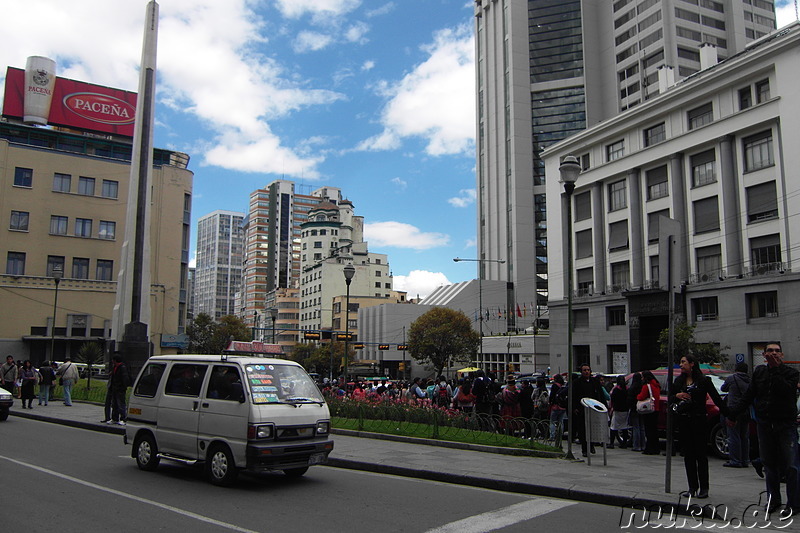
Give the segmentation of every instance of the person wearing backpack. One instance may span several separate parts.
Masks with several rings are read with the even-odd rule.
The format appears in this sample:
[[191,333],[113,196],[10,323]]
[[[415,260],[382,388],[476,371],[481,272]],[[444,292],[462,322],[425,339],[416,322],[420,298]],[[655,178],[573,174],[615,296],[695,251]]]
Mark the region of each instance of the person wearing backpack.
[[[728,460],[723,467],[746,468],[750,462],[749,428],[751,419],[749,409],[744,409],[734,420],[734,426],[727,426]],[[751,379],[748,373],[748,364],[741,362],[736,364],[734,373],[727,377],[721,388],[721,392],[728,392],[725,402],[729,410],[738,410],[746,392],[749,388]]]
[[440,407],[447,408],[451,406],[453,397],[452,387],[448,384],[443,376],[439,376],[439,381],[434,390],[435,400],[436,405]]
[[547,391],[545,378],[541,377],[537,379],[536,385],[537,385],[532,394],[534,413],[534,418],[541,420],[547,420],[549,416],[550,406],[550,396],[548,391]]
[[568,403],[568,389],[565,385],[563,376],[560,374],[556,374],[553,379],[550,394],[553,399],[550,403],[551,407],[550,414],[550,439],[555,440],[557,428],[563,428],[564,420],[566,414]]

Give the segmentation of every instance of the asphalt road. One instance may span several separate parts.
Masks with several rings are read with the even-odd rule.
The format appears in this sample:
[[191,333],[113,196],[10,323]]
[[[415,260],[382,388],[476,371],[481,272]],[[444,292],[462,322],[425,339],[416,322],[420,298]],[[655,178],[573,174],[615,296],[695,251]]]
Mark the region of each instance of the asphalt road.
[[0,501],[0,531],[7,533],[49,531],[90,533],[95,532],[215,531],[304,532],[323,530],[348,532],[427,531],[468,533],[487,531],[528,532],[533,530],[583,532],[618,531],[622,510],[612,507],[499,492],[475,488],[325,467],[312,467],[303,479],[289,479],[281,474],[242,475],[233,488],[218,488],[207,483],[199,469],[162,462],[156,473],[139,471],[121,437],[14,417],[8,422],[0,423],[0,483],[4,488]]

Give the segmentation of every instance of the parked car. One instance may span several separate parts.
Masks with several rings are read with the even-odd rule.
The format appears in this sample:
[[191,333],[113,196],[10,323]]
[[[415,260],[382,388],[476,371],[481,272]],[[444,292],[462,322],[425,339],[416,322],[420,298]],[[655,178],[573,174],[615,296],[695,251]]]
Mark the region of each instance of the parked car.
[[[717,456],[724,459],[728,457],[726,428],[724,423],[720,419],[719,409],[707,394],[706,401],[707,425],[709,429],[708,440],[712,452]],[[668,406],[667,387],[668,370],[664,369],[650,370],[659,382],[662,391],[659,410],[658,427],[660,433],[666,439],[666,419]],[[721,387],[727,377],[733,373],[723,370],[710,368],[702,369],[703,374],[708,375],[723,399],[727,394],[721,391]],[[675,368],[673,372],[673,379],[680,374],[680,369]],[[628,374],[625,380],[629,386],[633,374]]]
[[13,404],[13,395],[5,389],[0,388],[0,421],[4,421],[8,418],[9,414],[10,408]]

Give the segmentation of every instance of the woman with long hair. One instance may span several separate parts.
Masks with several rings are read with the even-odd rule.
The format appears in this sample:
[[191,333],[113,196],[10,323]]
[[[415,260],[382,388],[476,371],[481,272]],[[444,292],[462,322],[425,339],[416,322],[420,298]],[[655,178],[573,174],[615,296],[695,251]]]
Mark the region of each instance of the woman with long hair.
[[632,375],[631,383],[628,389],[627,393],[629,413],[629,424],[631,428],[631,447],[632,451],[643,452],[645,444],[645,435],[643,421],[636,409],[637,401],[637,397],[641,391],[643,382],[641,373],[638,372]]
[[642,388],[637,397],[637,401],[647,400],[652,396],[654,400],[655,409],[652,413],[640,414],[645,433],[646,443],[642,453],[646,455],[656,455],[660,454],[660,449],[657,425],[661,391],[659,382],[650,371],[646,371],[642,372],[643,383]]
[[707,429],[706,396],[710,395],[722,414],[728,416],[727,408],[709,377],[703,374],[693,355],[686,355],[680,358],[680,375],[675,378],[669,399],[670,406],[674,406],[677,416],[681,451],[684,457],[684,462],[689,488],[680,495],[684,497],[708,498],[709,478],[707,451]]
[[35,397],[35,387],[38,382],[38,372],[32,365],[31,360],[25,360],[19,374],[19,378],[21,381],[21,392],[20,396],[22,401],[22,407],[25,408],[27,403],[27,408],[32,409],[32,402]]
[[614,448],[615,443],[618,439],[621,448],[627,448],[629,439],[629,410],[627,396],[627,389],[624,375],[621,375],[616,377],[616,383],[610,393],[610,402],[612,410],[610,428],[610,439],[609,448]]
[[561,430],[566,413],[566,405],[563,405],[563,394],[561,397],[561,403],[559,403],[559,398],[558,393],[565,385],[564,377],[560,374],[556,374],[553,378],[553,382],[551,386],[550,395],[550,440],[555,440],[557,430]]

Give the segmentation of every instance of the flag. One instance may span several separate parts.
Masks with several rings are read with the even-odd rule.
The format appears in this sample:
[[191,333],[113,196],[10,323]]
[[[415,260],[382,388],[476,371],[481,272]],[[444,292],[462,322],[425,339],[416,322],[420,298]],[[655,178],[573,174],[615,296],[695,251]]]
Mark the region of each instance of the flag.
[[516,310],[518,318],[523,316],[519,305],[517,303],[516,305]]

